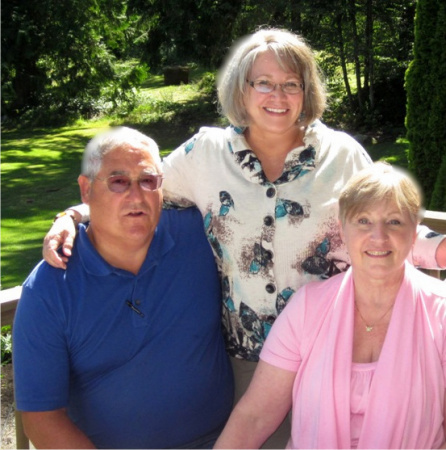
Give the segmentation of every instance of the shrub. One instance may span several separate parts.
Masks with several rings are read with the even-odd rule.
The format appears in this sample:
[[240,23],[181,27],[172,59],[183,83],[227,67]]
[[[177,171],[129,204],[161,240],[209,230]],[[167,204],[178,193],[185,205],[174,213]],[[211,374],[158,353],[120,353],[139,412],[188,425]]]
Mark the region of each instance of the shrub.
[[435,184],[430,205],[430,209],[438,211],[442,211],[446,212],[446,153],[443,157],[442,163],[439,170],[437,175],[437,179]]
[[407,104],[407,112],[406,121],[407,135],[410,142],[409,159],[409,168],[413,170],[420,182],[425,194],[427,209],[434,209],[430,202],[438,179],[438,173],[446,152],[446,129],[445,125],[446,109],[446,46],[446,36],[444,32],[446,25],[446,5],[444,0],[418,0],[416,9],[414,59],[411,63],[406,74]]
[[1,365],[9,364],[12,360],[12,343],[11,326],[9,325],[1,328]]

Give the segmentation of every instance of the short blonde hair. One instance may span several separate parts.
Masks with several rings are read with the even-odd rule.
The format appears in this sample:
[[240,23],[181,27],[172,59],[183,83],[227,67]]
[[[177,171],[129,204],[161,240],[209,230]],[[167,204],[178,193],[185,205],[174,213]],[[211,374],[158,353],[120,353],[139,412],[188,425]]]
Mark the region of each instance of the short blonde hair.
[[97,175],[101,168],[104,156],[109,152],[118,148],[131,149],[129,148],[145,149],[150,153],[159,171],[161,172],[161,160],[158,147],[155,141],[142,133],[134,129],[126,127],[114,127],[97,135],[89,141],[84,151],[82,163],[82,169],[81,173],[91,179]]
[[357,214],[373,207],[374,204],[383,200],[389,200],[395,202],[400,211],[408,211],[413,223],[419,223],[422,218],[423,211],[422,206],[423,197],[421,189],[419,185],[411,175],[399,168],[393,167],[389,164],[382,162],[377,162],[372,165],[364,169],[352,176],[341,192],[339,200],[339,218],[342,224]]
[[221,112],[228,118],[231,124],[237,127],[244,127],[249,126],[249,120],[243,100],[248,85],[246,81],[258,55],[270,51],[274,53],[280,65],[301,77],[305,87],[304,94],[303,116],[299,123],[306,126],[322,116],[326,106],[326,92],[321,77],[321,72],[315,59],[313,51],[301,37],[288,31],[273,28],[269,29],[262,29],[253,34],[239,40],[232,48],[226,62],[218,74],[217,83],[218,95]]

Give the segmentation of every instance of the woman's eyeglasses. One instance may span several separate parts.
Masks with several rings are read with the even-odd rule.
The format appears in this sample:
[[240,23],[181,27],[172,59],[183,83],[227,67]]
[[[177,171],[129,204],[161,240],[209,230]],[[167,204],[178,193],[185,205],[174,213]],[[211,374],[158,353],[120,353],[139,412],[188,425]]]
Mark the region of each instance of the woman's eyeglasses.
[[294,95],[292,94],[297,94],[303,91],[305,87],[304,83],[292,82],[288,82],[280,84],[281,83],[274,84],[267,80],[260,80],[252,81],[246,80],[248,84],[258,92],[261,93],[269,93],[273,92],[279,85],[284,93]]

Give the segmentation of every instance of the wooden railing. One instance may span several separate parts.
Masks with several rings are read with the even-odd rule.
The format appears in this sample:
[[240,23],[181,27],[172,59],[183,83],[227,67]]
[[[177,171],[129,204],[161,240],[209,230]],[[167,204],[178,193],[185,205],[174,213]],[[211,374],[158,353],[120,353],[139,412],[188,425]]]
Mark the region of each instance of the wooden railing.
[[442,234],[446,234],[446,212],[431,211],[427,210],[424,219],[422,223],[426,225],[430,228]]
[[[13,288],[0,291],[1,307],[1,326],[12,325],[16,309],[21,293],[21,285]],[[426,211],[425,217],[423,223],[433,230],[446,235],[446,213],[444,212]],[[20,414],[16,412],[16,449],[29,449],[29,441],[24,433]],[[440,278],[442,272],[437,270],[427,270],[426,272],[435,277]]]
[[[17,306],[22,290],[21,285],[16,287],[0,291],[1,309],[1,326],[12,325]],[[15,409],[15,422],[16,444],[16,449],[29,449],[30,447],[29,441],[24,432],[21,416],[21,414]]]

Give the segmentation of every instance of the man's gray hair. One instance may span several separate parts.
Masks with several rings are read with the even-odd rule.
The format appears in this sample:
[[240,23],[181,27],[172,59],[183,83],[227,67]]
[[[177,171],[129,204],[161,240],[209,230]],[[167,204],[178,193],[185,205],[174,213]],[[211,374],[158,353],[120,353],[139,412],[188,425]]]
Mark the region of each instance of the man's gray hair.
[[155,141],[142,133],[134,129],[126,127],[114,127],[94,137],[87,145],[84,151],[82,163],[82,174],[92,179],[97,175],[101,168],[104,155],[113,150],[120,148],[127,149],[125,148],[143,149],[149,151],[156,164],[161,173],[161,160],[158,147]]

